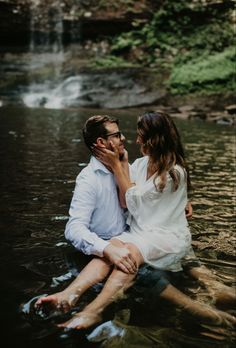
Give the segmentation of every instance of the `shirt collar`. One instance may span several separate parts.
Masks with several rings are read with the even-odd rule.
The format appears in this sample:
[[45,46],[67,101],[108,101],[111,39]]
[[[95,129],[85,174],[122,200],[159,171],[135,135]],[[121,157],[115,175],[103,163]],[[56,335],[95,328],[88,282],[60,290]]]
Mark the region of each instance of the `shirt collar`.
[[92,155],[90,161],[90,165],[91,165],[94,172],[99,171],[101,171],[107,174],[112,174],[102,163],[93,156]]

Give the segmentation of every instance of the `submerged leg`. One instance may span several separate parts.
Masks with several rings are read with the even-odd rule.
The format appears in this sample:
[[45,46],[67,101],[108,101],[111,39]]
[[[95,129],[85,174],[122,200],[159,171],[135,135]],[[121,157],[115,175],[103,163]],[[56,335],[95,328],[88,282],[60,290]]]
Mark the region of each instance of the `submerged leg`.
[[[89,304],[85,307],[83,311],[75,315],[68,321],[57,326],[61,327],[74,328],[78,329],[87,328],[101,321],[101,315],[105,308],[110,304],[115,301],[122,296],[124,292],[132,285],[136,274],[129,274],[125,273],[118,269],[114,268],[111,274],[107,280],[100,294]],[[140,266],[143,262],[142,256],[137,248],[132,244],[127,243],[126,246],[130,251],[138,266]]]
[[193,278],[197,280],[205,287],[206,287],[209,292],[212,296],[215,301],[216,305],[218,304],[222,304],[236,306],[236,289],[228,286],[220,282],[215,274],[204,266],[201,266],[197,267],[193,267],[188,270],[188,272]]
[[109,273],[111,265],[108,261],[102,258],[93,258],[88,264],[68,287],[62,291],[45,297],[40,298],[35,304],[36,308],[45,305],[43,304],[48,304],[53,307],[59,308],[65,312],[69,310],[73,306],[75,305],[82,294],[89,288],[95,284],[103,280]]
[[172,303],[186,311],[190,314],[210,324],[220,325],[225,326],[231,326],[236,325],[236,318],[228,313],[226,312],[220,311],[209,306],[193,300],[188,296],[187,296],[176,288],[170,284],[161,292],[160,297]]

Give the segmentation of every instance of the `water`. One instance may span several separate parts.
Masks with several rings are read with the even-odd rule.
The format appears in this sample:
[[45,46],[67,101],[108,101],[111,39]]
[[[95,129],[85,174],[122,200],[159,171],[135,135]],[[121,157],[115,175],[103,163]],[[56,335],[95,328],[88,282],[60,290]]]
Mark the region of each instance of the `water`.
[[[33,316],[23,317],[19,310],[20,305],[39,295],[57,291],[65,286],[69,280],[68,264],[65,260],[64,230],[73,189],[75,177],[88,161],[88,152],[83,144],[81,136],[81,128],[84,122],[90,115],[98,113],[119,116],[121,127],[127,138],[127,145],[131,163],[139,154],[138,148],[134,143],[136,128],[136,116],[140,110],[123,110],[116,111],[80,109],[49,110],[40,108],[36,109],[13,107],[1,107],[0,151],[2,167],[0,174],[1,192],[1,220],[0,269],[2,281],[1,292],[1,315],[8,346],[41,347],[100,347],[101,340],[111,336],[102,347],[221,347],[234,347],[232,335],[221,341],[220,335],[201,328],[178,311],[163,305],[143,304],[142,296],[128,302],[124,311],[124,301],[108,311],[104,326],[97,328],[98,332],[92,332],[89,342],[84,335],[77,333],[72,335],[64,333],[54,327],[51,321],[43,321]],[[234,285],[235,277],[234,226],[235,186],[234,137],[233,128],[197,121],[177,121],[186,146],[194,189],[193,199],[194,217],[191,222],[194,243],[199,257],[229,285]],[[206,291],[191,282],[189,289],[191,296],[207,300]],[[84,297],[86,303],[99,287]]]
[[31,31],[30,50],[32,52],[52,52],[57,53],[63,51],[63,45],[62,41],[63,31],[63,16],[62,5],[60,1],[56,0],[50,0],[46,7],[45,4],[37,0],[31,0],[30,3],[31,14],[30,33]]

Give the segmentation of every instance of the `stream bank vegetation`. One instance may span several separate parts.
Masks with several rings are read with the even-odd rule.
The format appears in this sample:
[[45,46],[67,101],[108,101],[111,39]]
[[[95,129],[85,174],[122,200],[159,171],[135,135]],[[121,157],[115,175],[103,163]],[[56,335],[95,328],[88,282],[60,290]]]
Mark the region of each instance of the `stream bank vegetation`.
[[[235,88],[235,67],[236,61],[235,52],[233,1],[205,1],[201,0],[185,1],[169,1],[165,0],[155,12],[150,20],[138,19],[133,22],[133,29],[113,37],[108,38],[110,52],[93,60],[92,67],[130,67],[134,66],[147,67],[159,72],[163,69],[169,72],[165,85],[172,94],[182,94],[193,93],[208,94],[222,92],[233,92]],[[131,5],[132,0],[128,0],[127,4]]]

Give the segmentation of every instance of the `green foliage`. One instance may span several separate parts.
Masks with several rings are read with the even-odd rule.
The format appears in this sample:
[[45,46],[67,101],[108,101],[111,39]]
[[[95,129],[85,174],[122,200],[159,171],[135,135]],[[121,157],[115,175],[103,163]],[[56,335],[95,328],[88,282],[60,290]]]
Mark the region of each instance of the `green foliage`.
[[114,52],[118,52],[126,49],[130,49],[131,47],[141,45],[142,43],[142,42],[141,38],[135,37],[135,33],[133,32],[129,32],[121,35],[115,39],[113,44],[112,47],[112,51]]
[[183,93],[200,91],[235,90],[235,69],[236,65],[235,48],[231,47],[222,52],[211,55],[200,56],[188,62],[174,66],[169,82],[172,93]]
[[112,68],[119,67],[132,67],[135,65],[131,62],[127,61],[120,57],[118,57],[111,55],[107,55],[107,56],[95,59],[91,64],[92,67],[97,68],[109,68],[114,67]]
[[[228,5],[224,7],[210,6],[203,6],[200,1],[196,2],[184,0],[180,1],[175,0],[171,1],[165,1],[162,2],[162,7],[154,14],[152,20],[130,32],[121,34],[113,40],[111,52],[116,55],[127,57],[140,63],[144,66],[157,67],[168,66],[172,72],[170,81],[171,91],[181,91],[181,93],[186,93],[190,90],[197,90],[204,86],[205,89],[224,88],[232,89],[232,71],[233,67],[232,54],[232,47],[235,43],[233,27],[230,17],[232,13],[232,7],[228,0]],[[139,53],[135,55],[135,50]]]

